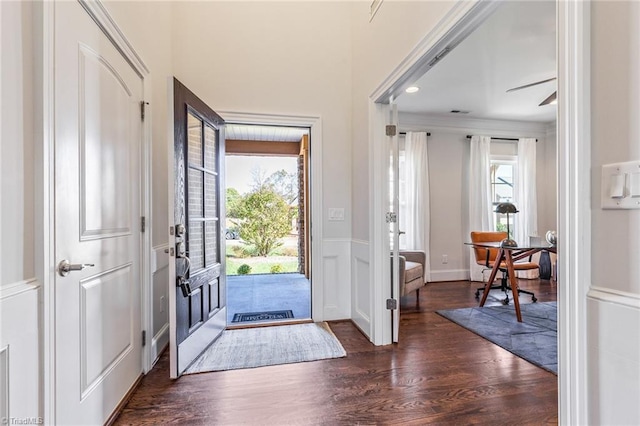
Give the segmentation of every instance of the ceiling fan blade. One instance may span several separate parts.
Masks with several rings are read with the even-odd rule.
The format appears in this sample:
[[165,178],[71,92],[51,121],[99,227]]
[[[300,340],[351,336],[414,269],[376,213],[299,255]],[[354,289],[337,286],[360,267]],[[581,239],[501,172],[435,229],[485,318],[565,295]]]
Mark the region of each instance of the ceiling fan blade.
[[506,91],[507,93],[527,88],[541,84],[555,80],[556,80],[556,77],[555,77],[543,80],[517,87],[509,89]]
[[545,105],[552,104],[556,103],[557,97],[557,92],[558,91],[554,92],[539,104],[539,106],[543,106]]

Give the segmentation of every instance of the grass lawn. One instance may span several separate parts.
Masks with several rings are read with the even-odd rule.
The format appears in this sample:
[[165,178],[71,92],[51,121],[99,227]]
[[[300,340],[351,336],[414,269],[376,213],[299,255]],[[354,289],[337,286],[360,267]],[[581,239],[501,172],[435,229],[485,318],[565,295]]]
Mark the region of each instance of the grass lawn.
[[272,256],[268,257],[259,257],[233,258],[227,257],[226,264],[227,275],[237,275],[238,268],[243,264],[251,265],[251,270],[250,274],[267,274],[271,273],[271,266],[280,264],[282,268],[278,273],[298,272],[298,261],[297,257],[283,256]]

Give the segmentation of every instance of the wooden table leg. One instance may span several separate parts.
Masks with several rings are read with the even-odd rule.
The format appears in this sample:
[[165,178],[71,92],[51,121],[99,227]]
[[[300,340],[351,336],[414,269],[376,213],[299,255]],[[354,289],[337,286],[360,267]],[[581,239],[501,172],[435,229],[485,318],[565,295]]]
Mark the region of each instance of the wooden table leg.
[[483,307],[485,303],[489,293],[492,284],[498,272],[500,263],[501,263],[505,255],[505,250],[500,248],[495,260],[493,268],[489,279],[486,284],[484,289],[483,296],[479,305],[481,307]]
[[508,271],[508,275],[512,290],[514,302],[515,309],[518,322],[522,322],[521,312],[520,308],[518,288],[518,280],[515,274],[514,266],[513,265],[513,261],[510,250],[505,250],[505,261]]

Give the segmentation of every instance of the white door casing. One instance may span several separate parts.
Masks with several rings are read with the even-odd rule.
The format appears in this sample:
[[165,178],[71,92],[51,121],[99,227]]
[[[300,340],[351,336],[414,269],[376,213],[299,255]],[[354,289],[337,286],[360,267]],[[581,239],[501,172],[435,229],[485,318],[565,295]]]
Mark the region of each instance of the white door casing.
[[72,264],[94,264],[63,276],[56,274],[54,286],[55,347],[54,382],[55,418],[47,421],[60,424],[98,424],[106,421],[142,372],[141,305],[143,241],[140,222],[143,210],[142,171],[144,167],[142,151],[143,128],[140,107],[144,91],[144,79],[109,39],[79,2],[59,2],[54,5],[54,61],[55,65],[54,96],[55,127],[54,140],[54,213],[54,256],[56,264],[65,258]]
[[399,343],[400,306],[400,299],[399,248],[399,239],[400,235],[399,224],[399,152],[398,129],[398,117],[397,104],[391,100],[390,105],[390,114],[388,124],[394,127],[392,133],[387,135],[387,140],[389,152],[390,170],[391,185],[390,186],[390,212],[393,216],[391,220],[389,228],[391,244],[391,256],[392,262],[390,282],[391,288],[391,298],[395,300],[395,308],[391,311],[392,319],[392,342]]

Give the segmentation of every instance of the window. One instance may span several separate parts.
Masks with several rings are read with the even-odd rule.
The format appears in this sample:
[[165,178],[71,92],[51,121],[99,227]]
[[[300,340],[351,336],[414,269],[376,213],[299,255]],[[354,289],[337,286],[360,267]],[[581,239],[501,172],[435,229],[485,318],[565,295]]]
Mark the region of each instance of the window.
[[[494,207],[503,202],[510,202],[516,204],[514,197],[514,180],[516,165],[516,157],[508,156],[492,156],[490,173],[492,197],[492,203]],[[493,213],[497,231],[507,231],[507,218],[506,214]],[[510,233],[509,237],[513,239],[514,229],[512,216],[510,224]]]

